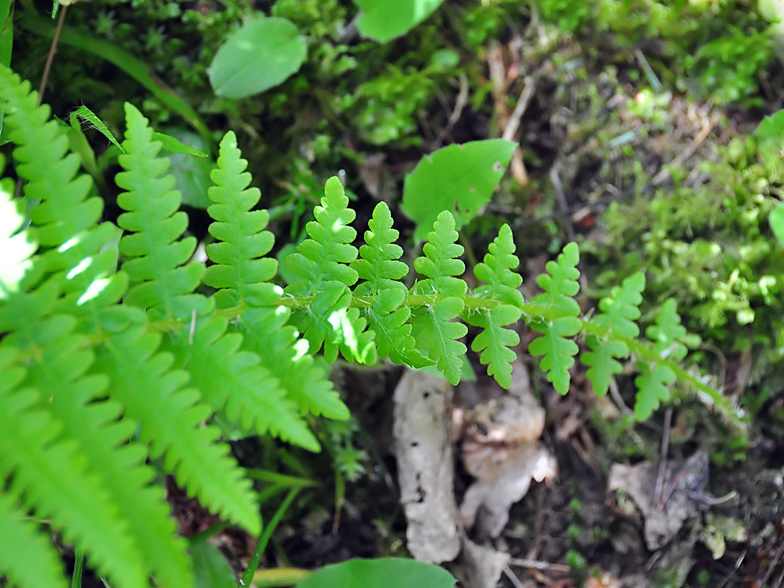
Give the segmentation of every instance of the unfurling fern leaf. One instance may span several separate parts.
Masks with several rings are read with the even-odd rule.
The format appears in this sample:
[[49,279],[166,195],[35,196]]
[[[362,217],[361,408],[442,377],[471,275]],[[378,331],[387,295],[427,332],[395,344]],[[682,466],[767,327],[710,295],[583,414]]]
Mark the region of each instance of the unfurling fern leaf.
[[[656,361],[639,363],[641,375],[634,379],[638,389],[636,396],[635,413],[638,420],[645,420],[659,407],[661,402],[669,401],[670,393],[667,384],[673,383],[677,378],[673,370],[668,366]],[[680,360],[684,358],[687,352],[686,347],[677,340],[686,334],[686,329],[680,324],[681,320],[677,310],[677,302],[671,298],[665,301],[661,308],[654,325],[649,326],[646,330],[646,336],[654,342],[654,350],[658,357],[664,360]]]
[[592,351],[583,353],[581,362],[590,367],[586,375],[591,381],[596,394],[603,397],[606,393],[613,375],[622,373],[622,365],[615,359],[629,356],[629,349],[626,342],[615,337],[636,339],[640,333],[635,321],[640,318],[639,306],[643,300],[641,294],[645,288],[645,276],[641,271],[623,280],[622,287],[613,287],[610,297],[601,300],[599,306],[601,313],[592,320],[594,324],[607,328],[607,333],[601,336],[593,335],[587,337],[587,342]]
[[288,256],[286,261],[291,271],[302,278],[286,288],[286,293],[295,296],[309,296],[314,297],[306,308],[295,311],[291,319],[310,343],[312,352],[316,352],[324,345],[324,355],[328,362],[334,362],[339,350],[346,359],[372,364],[376,357],[372,342],[372,333],[366,330],[367,322],[360,316],[359,309],[349,307],[352,297],[350,287],[357,283],[358,273],[348,265],[357,258],[357,249],[351,244],[356,237],[356,231],[348,225],[355,217],[354,211],[348,208],[348,199],[339,180],[334,177],[327,181],[321,205],[314,209],[315,221],[309,222],[306,227],[309,237],[299,245],[298,252]]
[[570,378],[569,369],[574,363],[574,357],[580,349],[575,342],[566,338],[576,335],[582,328],[582,323],[578,318],[581,309],[573,297],[580,290],[577,280],[580,274],[576,267],[579,262],[579,252],[576,243],[568,243],[558,257],[557,262],[551,261],[545,265],[549,275],[541,274],[536,282],[545,292],[533,298],[530,302],[556,313],[557,318],[543,323],[534,321],[530,327],[543,335],[532,342],[528,349],[533,356],[544,356],[541,362],[541,368],[547,372],[547,380],[553,383],[555,389],[562,394],[566,394],[569,389]]
[[375,334],[378,356],[382,359],[389,358],[398,365],[406,364],[416,369],[435,363],[424,356],[414,347],[414,341],[410,336],[412,328],[407,322],[411,313],[409,307],[401,306],[407,295],[407,288],[400,282],[410,271],[406,264],[398,261],[403,252],[402,248],[395,244],[399,236],[398,231],[392,228],[393,222],[388,206],[381,201],[375,208],[365,236],[366,245],[360,247],[360,258],[352,262],[351,266],[363,281],[354,290],[354,297],[371,297],[373,303],[363,311],[368,319],[370,327]]
[[488,366],[488,374],[493,376],[502,387],[508,388],[511,384],[512,365],[517,355],[509,348],[519,344],[520,340],[517,333],[505,327],[518,321],[522,313],[520,308],[524,302],[521,292],[517,289],[522,283],[522,277],[513,271],[519,264],[519,259],[514,255],[515,247],[511,229],[506,223],[501,228],[495,240],[490,244],[483,263],[479,263],[474,269],[474,275],[487,284],[474,290],[474,296],[502,302],[498,306],[475,313],[467,312],[464,317],[467,322],[485,329],[473,340],[472,349],[476,352],[481,352],[480,361]]
[[417,348],[426,352],[428,357],[436,362],[436,367],[443,372],[449,382],[455,385],[459,382],[462,368],[462,358],[466,351],[465,345],[456,340],[466,335],[468,329],[461,323],[453,322],[463,311],[465,304],[463,298],[467,289],[465,281],[456,277],[462,275],[465,270],[463,262],[457,259],[463,252],[463,247],[455,243],[458,237],[453,216],[445,210],[438,217],[423,248],[424,256],[416,259],[414,265],[417,272],[429,278],[417,282],[412,289],[412,294],[427,297],[424,305],[413,312],[411,318]]

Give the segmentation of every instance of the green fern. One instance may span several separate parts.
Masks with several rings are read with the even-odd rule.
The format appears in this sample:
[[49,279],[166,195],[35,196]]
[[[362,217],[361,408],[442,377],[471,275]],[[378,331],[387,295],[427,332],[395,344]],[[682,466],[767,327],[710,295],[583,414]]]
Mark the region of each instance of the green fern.
[[360,259],[353,260],[351,267],[363,281],[354,289],[354,297],[368,297],[371,301],[364,311],[371,329],[375,334],[378,356],[382,359],[390,358],[394,363],[419,368],[434,364],[415,348],[411,334],[412,326],[407,323],[411,314],[410,308],[403,306],[408,289],[400,282],[409,272],[408,265],[398,261],[404,251],[395,243],[400,235],[393,227],[392,216],[386,203],[380,202],[375,208],[365,236],[366,244],[359,249]]
[[210,307],[206,298],[192,293],[199,284],[205,269],[202,263],[186,263],[196,249],[195,237],[180,238],[187,227],[188,218],[185,212],[177,212],[181,202],[181,194],[173,189],[175,181],[172,175],[161,176],[170,165],[169,159],[156,157],[162,146],[160,142],[151,140],[153,132],[147,121],[135,107],[126,103],[127,132],[123,145],[125,152],[119,156],[120,163],[126,171],[118,173],[116,179],[117,185],[126,191],[118,196],[118,205],[129,212],[120,215],[118,221],[119,227],[134,233],[123,237],[120,243],[120,252],[130,259],[123,264],[123,270],[129,275],[133,285],[125,299],[126,304],[149,310],[150,319],[188,320],[194,310],[199,315]]
[[[739,416],[725,399],[679,365],[687,350],[678,340],[685,334],[673,301],[666,302],[655,324],[645,331],[652,343],[637,338],[642,274],[626,281],[599,305],[601,312],[590,320],[578,318],[578,248],[570,243],[537,281],[545,292],[526,303],[522,298],[512,231],[504,226],[473,274],[484,283],[471,292],[462,277],[465,268],[452,214],[441,212],[414,267],[421,277],[410,290],[402,283],[408,272],[387,205],[378,204],[357,257],[352,211],[339,180],[330,179],[305,240],[288,262],[300,279],[283,290],[279,286],[266,210],[252,210],[259,202],[232,132],[223,139],[211,190],[210,267],[190,260],[196,241],[184,235],[188,217],[177,211],[181,202],[147,121],[133,106],[126,106],[127,124],[118,202],[126,211],[118,221],[127,234],[110,223],[100,223],[102,200],[91,196],[91,178],[77,174],[79,160],[67,151],[67,141],[28,85],[0,66],[0,98],[19,176],[29,199],[42,202],[30,212],[31,225],[23,230],[21,203],[12,199],[9,180],[0,180],[0,418],[0,572],[23,587],[60,587],[59,568],[42,532],[22,516],[45,518],[87,554],[98,571],[122,588],[146,588],[152,575],[157,585],[175,587],[192,585],[184,540],[178,538],[159,484],[160,471],[175,474],[179,482],[213,511],[257,533],[260,527],[257,499],[211,421],[215,413],[246,434],[269,433],[316,451],[318,447],[302,416],[308,413],[346,420],[350,414],[330,382],[325,365],[339,355],[370,364],[377,356],[414,367],[435,364],[453,384],[460,380],[467,328],[458,318],[481,329],[471,345],[496,381],[508,387],[518,338],[510,326],[523,316],[541,335],[529,347],[558,392],[566,392],[577,346],[570,337],[585,332],[590,350],[582,356],[598,393],[604,391],[622,358],[633,354],[640,367],[636,413],[641,420],[669,398],[669,386],[676,378],[705,394],[731,425],[739,427]],[[18,566],[28,557],[40,563],[34,571]],[[203,293],[205,284],[217,291],[210,298]]]
[[668,385],[676,381],[677,376],[671,367],[660,360],[680,360],[684,358],[687,352],[686,347],[677,340],[686,334],[686,329],[680,324],[681,320],[677,312],[677,302],[671,298],[665,301],[661,308],[654,325],[649,326],[646,330],[646,336],[654,342],[653,350],[659,360],[647,362],[640,362],[640,375],[634,380],[638,388],[635,406],[635,414],[638,420],[645,420],[659,407],[661,402],[666,402],[670,396]]
[[456,276],[462,275],[465,270],[463,262],[457,259],[463,252],[463,247],[456,244],[458,234],[455,229],[454,217],[447,210],[438,216],[423,248],[424,256],[416,259],[414,265],[416,271],[428,278],[415,283],[411,293],[425,298],[424,304],[412,313],[411,320],[417,348],[437,363],[436,367],[443,372],[449,382],[457,385],[462,369],[462,358],[466,351],[465,345],[457,340],[467,334],[467,327],[452,320],[460,316],[465,306],[463,298],[467,289],[466,282]]
[[463,318],[471,324],[485,329],[473,340],[472,349],[476,352],[481,352],[480,361],[488,367],[488,374],[493,376],[502,387],[508,388],[511,384],[512,364],[517,356],[510,348],[519,344],[520,340],[516,332],[503,327],[516,323],[521,317],[524,300],[519,288],[522,283],[522,278],[511,270],[518,268],[519,260],[515,255],[515,247],[511,229],[506,223],[499,229],[499,234],[489,247],[483,263],[479,263],[474,269],[475,277],[487,283],[474,291],[475,296],[490,300],[498,300],[501,304],[491,309],[482,309],[479,313],[466,312]]
[[580,349],[575,342],[567,338],[575,335],[582,330],[582,323],[578,318],[581,309],[573,297],[580,290],[577,280],[580,274],[576,267],[579,262],[579,252],[575,243],[568,243],[558,257],[557,262],[549,261],[546,266],[549,275],[543,274],[537,279],[537,283],[545,292],[533,298],[530,303],[555,312],[557,318],[543,322],[533,322],[530,327],[543,335],[532,342],[528,349],[533,356],[544,356],[540,365],[547,373],[547,380],[553,383],[555,389],[563,395],[569,391],[570,375],[569,370],[574,363],[574,357]]
[[587,338],[587,342],[592,351],[583,353],[581,360],[585,365],[590,367],[586,375],[591,381],[596,394],[603,397],[606,393],[613,375],[622,373],[622,365],[616,359],[629,356],[629,348],[625,341],[614,338],[614,336],[635,339],[639,336],[639,329],[635,321],[640,318],[639,306],[643,300],[641,294],[645,288],[645,275],[639,272],[623,280],[622,287],[613,287],[610,297],[601,300],[599,306],[601,313],[593,319],[593,324],[607,328],[607,333],[602,336],[591,335]]
[[350,288],[358,281],[358,273],[348,265],[357,258],[357,250],[351,243],[356,237],[356,231],[348,225],[355,217],[354,211],[348,208],[348,199],[338,178],[332,178],[326,182],[324,198],[314,211],[315,220],[307,224],[306,229],[310,238],[299,245],[298,252],[291,255],[286,260],[290,270],[302,279],[286,287],[286,293],[292,296],[309,296],[313,298],[305,308],[297,310],[291,318],[292,324],[296,325],[310,343],[313,352],[319,351],[323,344],[325,357],[330,364],[336,360],[339,350],[346,359],[373,364],[375,354],[372,343],[372,333],[366,331],[367,324],[356,308],[350,308],[352,297]]

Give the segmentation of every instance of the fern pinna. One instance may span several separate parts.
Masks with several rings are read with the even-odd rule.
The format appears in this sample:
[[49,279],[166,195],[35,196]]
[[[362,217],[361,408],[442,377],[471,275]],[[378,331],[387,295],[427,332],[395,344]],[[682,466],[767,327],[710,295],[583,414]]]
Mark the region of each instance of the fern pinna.
[[274,244],[267,211],[254,209],[260,200],[231,132],[224,137],[209,193],[212,243],[206,247],[211,266],[192,260],[196,239],[183,236],[188,222],[149,123],[131,104],[126,106],[126,130],[117,183],[120,188],[118,225],[101,222],[103,202],[94,195],[90,177],[78,174],[79,159],[68,151],[65,135],[27,83],[0,66],[0,98],[18,175],[24,181],[27,201],[39,201],[26,218],[22,201],[12,198],[13,182],[0,180],[0,428],[0,573],[17,586],[62,587],[60,563],[35,519],[45,519],[89,556],[91,565],[120,588],[142,588],[153,576],[158,586],[192,586],[186,542],[176,536],[162,488],[154,481],[167,472],[217,514],[256,533],[261,527],[256,495],[221,438],[218,420],[247,435],[269,434],[317,452],[319,446],[305,419],[310,414],[345,420],[349,412],[328,379],[325,364],[342,357],[367,364],[386,359],[416,368],[433,365],[456,384],[465,361],[467,324],[476,330],[471,347],[499,383],[508,388],[519,337],[510,327],[523,317],[539,335],[529,347],[558,392],[567,392],[578,346],[573,338],[583,332],[589,349],[582,356],[597,393],[603,393],[627,356],[639,364],[637,417],[645,418],[670,396],[667,385],[676,379],[702,392],[722,414],[737,425],[737,416],[725,399],[681,367],[683,330],[673,302],[668,301],[642,341],[636,323],[645,278],[636,275],[614,290],[591,319],[582,318],[576,302],[579,250],[570,243],[537,282],[544,292],[527,302],[523,299],[512,230],[504,225],[473,273],[482,284],[469,290],[454,219],[449,211],[440,213],[414,266],[418,277],[409,289],[403,282],[409,274],[387,204],[378,203],[358,249],[353,213],[339,180],[331,178],[304,240],[286,262],[297,280],[282,288],[276,260],[268,256]]

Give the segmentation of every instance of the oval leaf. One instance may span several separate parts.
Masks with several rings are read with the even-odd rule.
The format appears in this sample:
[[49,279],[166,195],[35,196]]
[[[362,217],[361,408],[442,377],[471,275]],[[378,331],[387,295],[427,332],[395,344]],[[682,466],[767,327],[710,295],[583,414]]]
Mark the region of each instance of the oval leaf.
[[433,13],[444,0],[355,0],[355,4],[364,11],[357,22],[357,26],[363,36],[383,42],[406,33]]
[[283,18],[269,18],[259,15],[249,20],[238,30],[229,36],[226,42],[218,51],[210,66],[209,76],[212,87],[218,96],[230,98],[240,98],[260,93],[283,82],[300,68],[306,56],[306,44],[293,23]]
[[297,588],[452,588],[456,582],[455,578],[447,571],[437,566],[413,560],[398,558],[383,558],[371,560],[357,559],[334,565],[329,565],[316,572],[299,584]]
[[489,201],[507,166],[517,144],[510,141],[496,139],[471,142],[461,145],[451,145],[423,158],[405,182],[402,210],[413,220],[419,224],[414,235],[419,240],[425,239],[439,214],[446,209],[453,212],[458,230],[475,216],[479,209]]

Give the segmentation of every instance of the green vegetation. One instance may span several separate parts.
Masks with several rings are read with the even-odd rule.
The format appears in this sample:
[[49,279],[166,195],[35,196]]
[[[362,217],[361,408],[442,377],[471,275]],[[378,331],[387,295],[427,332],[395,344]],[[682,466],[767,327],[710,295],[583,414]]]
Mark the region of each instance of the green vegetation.
[[[81,578],[81,560],[117,587],[235,585],[237,573],[204,535],[180,538],[163,495],[168,475],[220,519],[215,528],[236,524],[259,539],[241,582],[299,582],[299,586],[369,586],[397,576],[400,588],[453,585],[456,579],[440,568],[402,559],[355,560],[313,573],[292,569],[278,579],[253,576],[268,549],[287,562],[273,532],[319,483],[323,462],[334,482],[334,530],[351,483],[389,472],[341,394],[338,372],[352,366],[400,365],[439,373],[454,386],[474,369],[508,389],[519,352],[537,358],[534,387],[566,394],[583,385],[592,393],[580,396],[597,437],[606,447],[599,464],[623,456],[654,458],[660,438],[644,425],[662,407],[678,409],[681,420],[665,432],[677,448],[697,441],[719,466],[743,460],[753,435],[784,436],[781,377],[784,342],[784,211],[781,113],[738,131],[717,109],[765,108],[783,75],[776,63],[779,24],[775,12],[740,0],[712,2],[529,0],[388,0],[150,1],[98,0],[59,7],[61,20],[50,18],[48,0],[0,1],[0,389],[0,573],[14,586],[62,587],[63,565],[47,539],[54,530],[77,549],[74,578]],[[579,577],[595,571],[582,537],[609,538],[606,527],[586,533],[574,522],[564,531],[572,548],[561,556]],[[232,441],[254,438],[252,465],[237,459]],[[707,132],[685,143],[678,134],[697,118]],[[674,575],[660,574],[660,584],[685,585],[688,567]],[[516,115],[530,82],[541,94]],[[726,532],[714,554],[746,535]],[[599,400],[609,394],[622,413],[614,416]],[[608,184],[616,191],[606,207],[600,205]],[[392,524],[379,518],[373,523],[392,536]]]

